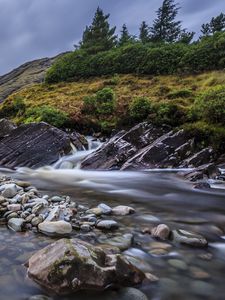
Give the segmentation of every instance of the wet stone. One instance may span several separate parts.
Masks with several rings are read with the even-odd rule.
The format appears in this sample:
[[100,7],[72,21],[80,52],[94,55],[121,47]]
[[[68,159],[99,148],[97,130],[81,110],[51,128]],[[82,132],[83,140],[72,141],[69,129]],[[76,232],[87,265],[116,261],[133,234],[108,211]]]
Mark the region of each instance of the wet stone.
[[202,236],[194,233],[183,230],[173,230],[172,233],[172,240],[177,243],[183,244],[194,247],[198,247],[202,248],[207,246],[208,244],[207,240]]
[[21,218],[11,218],[8,222],[8,227],[14,231],[19,232],[17,231],[22,231],[22,230],[25,220]]
[[171,266],[176,268],[177,269],[182,270],[184,271],[188,269],[187,265],[184,261],[176,259],[171,259],[169,260],[168,261],[169,265],[171,265]]
[[170,232],[171,232],[169,227],[168,226],[164,224],[161,224],[156,227],[154,227],[151,231],[151,235],[156,238],[162,239],[163,240],[167,240],[169,238]]
[[117,206],[112,209],[112,214],[115,215],[120,216],[124,216],[129,215],[135,213],[135,211],[132,207],[120,205],[121,206]]
[[103,220],[97,223],[97,228],[104,230],[111,230],[118,229],[119,227],[118,223],[116,221],[112,220]]
[[103,203],[102,203],[98,205],[98,208],[100,208],[102,212],[102,214],[107,214],[105,215],[111,214],[112,210],[112,208],[107,205]]

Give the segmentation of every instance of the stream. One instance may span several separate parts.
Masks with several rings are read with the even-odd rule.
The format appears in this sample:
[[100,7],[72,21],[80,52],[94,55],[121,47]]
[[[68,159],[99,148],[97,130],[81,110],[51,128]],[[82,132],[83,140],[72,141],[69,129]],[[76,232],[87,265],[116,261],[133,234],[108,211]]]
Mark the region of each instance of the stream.
[[[224,277],[225,265],[225,195],[224,184],[219,182],[210,182],[213,188],[208,190],[194,190],[192,184],[185,181],[177,174],[176,170],[147,170],[142,172],[96,171],[84,171],[79,169],[79,161],[92,150],[74,153],[71,157],[63,158],[53,166],[34,170],[20,167],[17,171],[1,170],[1,175],[5,174],[17,179],[28,180],[45,194],[54,195],[69,195],[72,199],[80,204],[92,207],[100,203],[104,203],[112,207],[118,205],[127,205],[133,207],[137,213],[130,216],[113,218],[122,226],[115,232],[97,233],[97,243],[89,233],[84,233],[82,238],[96,244],[102,243],[109,238],[126,233],[133,233],[134,241],[130,249],[126,250],[125,254],[139,261],[140,268],[146,272],[154,274],[159,280],[152,283],[144,283],[139,289],[150,299],[158,300],[179,299],[186,300],[208,299],[223,300],[225,293],[225,281]],[[40,287],[27,278],[24,264],[34,252],[53,242],[56,239],[32,232],[14,233],[4,226],[0,226],[0,300],[25,300],[33,295],[46,294]],[[148,234],[142,234],[143,229],[160,223],[165,223],[172,229],[183,229],[201,234],[209,240],[209,246],[205,249],[197,249],[185,246],[176,245],[168,240],[163,244],[155,240]],[[58,297],[50,295],[54,300],[98,300],[120,300],[119,292],[115,291],[107,291],[100,294],[82,292],[69,297],[64,296]],[[73,169],[61,169],[60,165],[66,161],[74,161],[77,167]],[[74,231],[72,236],[80,236],[79,232]]]

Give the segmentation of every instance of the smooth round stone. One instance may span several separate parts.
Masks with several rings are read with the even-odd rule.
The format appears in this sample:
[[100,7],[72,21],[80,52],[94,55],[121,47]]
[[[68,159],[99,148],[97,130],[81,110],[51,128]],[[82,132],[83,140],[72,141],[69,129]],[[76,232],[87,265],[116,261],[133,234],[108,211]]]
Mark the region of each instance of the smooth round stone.
[[36,295],[29,297],[29,299],[27,300],[53,300],[53,299],[44,295]]
[[168,254],[168,250],[157,248],[159,249],[155,248],[157,249],[151,249],[148,253],[154,256],[160,256],[167,255]]
[[39,231],[47,235],[61,235],[70,234],[72,231],[72,227],[70,223],[64,221],[60,221],[52,222],[45,221],[41,223],[38,226]]
[[118,223],[116,221],[112,220],[103,220],[97,223],[97,228],[101,229],[105,230],[104,229],[108,230],[113,229],[118,229],[119,227]]
[[190,270],[192,278],[196,279],[205,280],[203,279],[208,279],[210,278],[210,274],[201,269],[197,267],[193,267],[195,266],[191,267],[190,266]]
[[3,187],[5,188],[2,193],[2,196],[6,198],[13,198],[17,193],[17,188],[16,184],[7,184]]
[[43,223],[43,218],[40,216],[36,217],[34,217],[31,222],[31,224],[34,226],[38,226],[42,221]]
[[187,265],[184,261],[176,259],[172,259],[168,260],[168,262],[171,266],[176,268],[177,269],[182,270],[184,271],[188,269]]
[[167,240],[169,238],[170,232],[171,232],[169,227],[168,226],[164,224],[161,224],[151,230],[151,235],[156,238],[162,239],[163,240]]
[[126,250],[131,247],[132,242],[133,238],[133,235],[131,234],[125,234],[121,236],[117,236],[113,238],[105,240],[107,244],[118,248],[122,251]]
[[53,202],[59,202],[63,201],[63,198],[62,198],[58,196],[53,196],[50,200]]
[[99,207],[102,211],[102,214],[107,214],[105,215],[111,214],[112,210],[112,208],[107,205],[103,203],[102,203],[98,205],[98,209]]
[[151,242],[149,246],[151,250],[152,249],[157,249],[170,250],[172,247],[172,245],[166,243],[160,242]]
[[205,247],[209,244],[208,243],[206,239],[202,236],[194,233],[183,230],[173,230],[172,233],[172,237],[173,241],[182,244],[184,244],[195,247],[201,247],[199,248]]
[[18,216],[19,215],[15,212],[11,212],[8,216],[7,214],[7,220],[11,219],[12,218],[17,218]]
[[132,207],[120,205],[121,206],[117,206],[112,209],[112,214],[115,215],[120,216],[124,216],[135,213],[135,211]]
[[99,216],[103,214],[103,212],[101,208],[100,207],[96,207],[91,209],[90,209],[85,212],[88,214],[93,214],[97,216]]
[[22,181],[18,181],[17,180],[16,185],[23,188],[27,188],[32,185],[31,184],[30,182]]
[[8,210],[14,212],[20,211],[21,209],[21,205],[19,204],[9,204],[7,207]]
[[124,300],[148,300],[148,298],[144,293],[137,289],[133,288],[124,288],[120,289],[117,295],[117,299]]
[[91,226],[87,224],[83,224],[83,226],[82,224],[80,228],[83,232],[87,232],[91,231]]
[[25,220],[21,218],[11,218],[8,222],[8,227],[14,231],[18,232],[23,230],[22,229],[22,228],[25,222]]
[[197,280],[198,281],[193,281],[191,285],[191,289],[193,293],[195,293],[200,296],[207,296],[212,295],[215,291],[215,290],[214,286],[208,283],[203,281]]

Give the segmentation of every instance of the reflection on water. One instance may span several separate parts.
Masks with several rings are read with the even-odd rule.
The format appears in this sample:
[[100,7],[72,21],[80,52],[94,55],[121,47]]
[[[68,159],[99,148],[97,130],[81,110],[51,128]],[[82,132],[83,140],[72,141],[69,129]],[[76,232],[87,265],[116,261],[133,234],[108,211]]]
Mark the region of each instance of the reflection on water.
[[[119,231],[107,235],[103,234],[97,237],[95,243],[122,233],[134,233],[134,242],[132,246],[125,254],[138,260],[141,268],[154,274],[160,278],[159,283],[145,284],[140,289],[151,299],[220,299],[224,299],[225,289],[224,281],[225,259],[225,194],[223,189],[215,189],[204,191],[192,189],[192,185],[180,179],[174,173],[166,172],[124,172],[84,171],[77,169],[68,170],[64,169],[44,168],[34,171],[23,168],[14,173],[10,173],[10,176],[30,181],[43,190],[56,193],[68,194],[76,201],[84,205],[93,206],[102,202],[112,206],[120,204],[130,205],[136,209],[136,215],[116,219],[121,225]],[[4,227],[0,227],[0,299],[27,299],[32,295],[44,293],[40,288],[26,278],[26,271],[23,265],[34,251],[43,247],[54,239],[30,232],[19,234],[13,233]],[[207,237],[210,243],[206,250],[183,247],[167,243],[166,250],[156,251],[153,246],[155,242],[150,236],[141,233],[142,229],[158,222],[167,224],[173,229],[185,229],[200,233]],[[94,295],[82,293],[71,297],[71,299],[87,300],[92,299],[104,300],[121,299],[117,291]],[[70,299],[67,297],[56,297],[53,299]],[[80,233],[74,231],[74,236]]]

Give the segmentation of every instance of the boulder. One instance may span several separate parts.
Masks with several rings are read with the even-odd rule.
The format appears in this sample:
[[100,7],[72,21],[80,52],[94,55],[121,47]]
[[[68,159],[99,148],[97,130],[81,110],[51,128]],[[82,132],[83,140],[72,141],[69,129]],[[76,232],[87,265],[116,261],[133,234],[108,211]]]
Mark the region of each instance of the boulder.
[[144,273],[139,270],[120,255],[116,254],[107,254],[103,249],[94,246],[86,242],[76,239],[61,239],[54,243],[49,245],[36,253],[29,259],[28,268],[28,276],[43,287],[54,293],[61,294],[70,294],[80,290],[103,290],[107,287],[115,285],[124,286],[132,286],[141,283],[145,277]]
[[33,123],[25,125],[21,125],[10,133],[7,137],[3,138],[0,142],[0,166],[8,167],[9,168],[13,168],[21,166],[25,166],[33,168],[37,168],[46,165],[52,164],[58,160],[60,156],[64,154],[68,154],[72,149],[70,143],[70,139],[69,135],[62,131],[46,123],[43,122],[39,123]]

